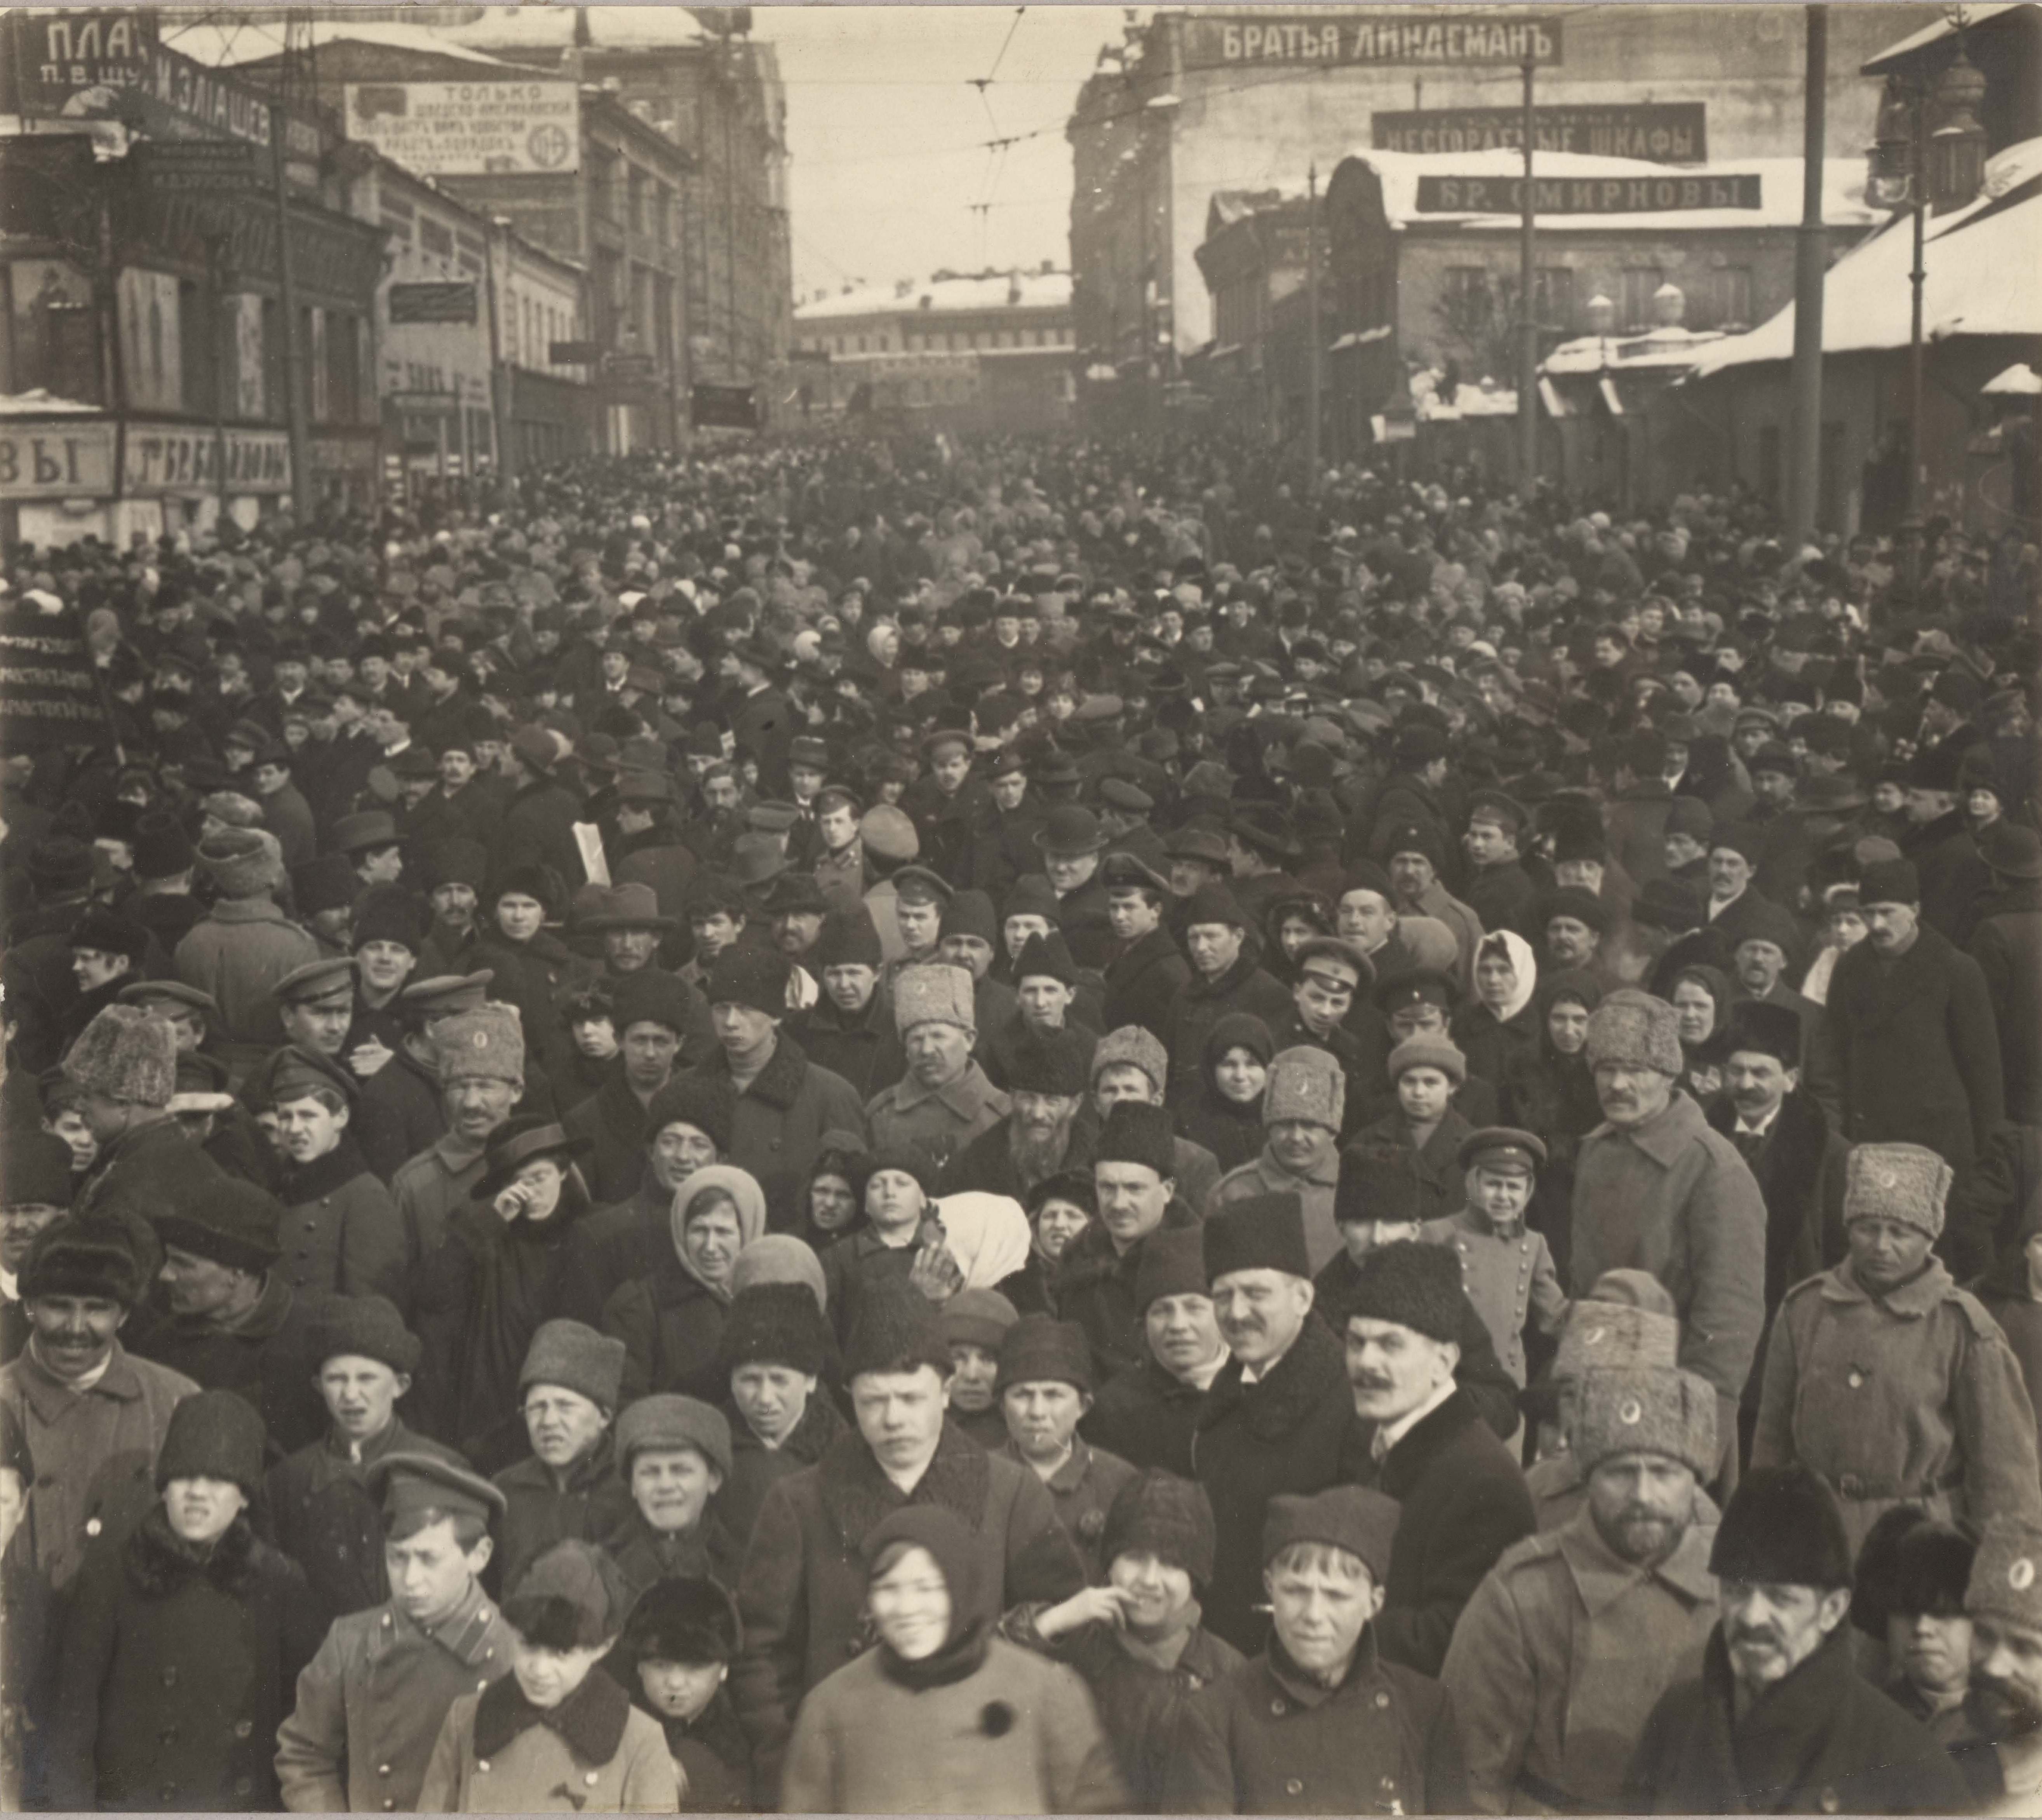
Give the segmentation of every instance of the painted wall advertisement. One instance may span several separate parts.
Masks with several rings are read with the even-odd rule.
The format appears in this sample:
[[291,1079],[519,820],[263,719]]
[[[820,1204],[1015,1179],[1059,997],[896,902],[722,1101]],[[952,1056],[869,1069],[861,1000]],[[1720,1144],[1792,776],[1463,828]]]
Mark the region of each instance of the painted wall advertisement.
[[1513,11],[1489,13],[1472,7],[1428,14],[1360,13],[1333,16],[1274,12],[1184,17],[1185,64],[1189,70],[1279,64],[1500,66],[1554,66],[1562,62],[1562,25],[1558,17],[1532,17]]
[[94,421],[73,424],[48,422],[0,425],[0,499],[106,497],[112,494],[116,429],[111,422]]
[[572,82],[508,80],[465,82],[350,83],[345,86],[346,130],[350,139],[369,143],[383,155],[423,175],[574,174],[579,167],[579,90]]
[[178,285],[175,275],[128,266],[119,272],[118,293],[126,395],[131,405],[147,409],[180,410],[183,404],[178,312]]
[[266,387],[264,357],[263,299],[258,294],[237,293],[232,296],[235,358],[235,394],[238,415],[245,418],[259,418],[266,415]]

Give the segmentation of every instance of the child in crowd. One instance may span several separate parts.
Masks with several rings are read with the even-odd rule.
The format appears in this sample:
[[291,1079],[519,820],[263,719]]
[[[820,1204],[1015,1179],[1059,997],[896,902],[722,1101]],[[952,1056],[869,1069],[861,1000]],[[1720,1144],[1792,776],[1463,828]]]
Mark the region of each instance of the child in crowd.
[[726,1685],[731,1662],[738,1653],[741,1633],[739,1617],[730,1595],[713,1581],[705,1577],[678,1577],[660,1581],[640,1596],[608,1665],[639,1708],[660,1723],[676,1770],[681,1812],[754,1811],[750,1745],[737,1719]]
[[1418,1217],[1421,1222],[1454,1213],[1463,1204],[1466,1187],[1459,1161],[1460,1147],[1474,1129],[1455,1104],[1455,1096],[1467,1079],[1466,1060],[1459,1047],[1443,1035],[1421,1034],[1400,1041],[1388,1058],[1387,1069],[1396,1092],[1397,1109],[1363,1127],[1356,1138],[1356,1148],[1391,1145],[1410,1153],[1419,1186]]
[[1007,1444],[1008,1430],[997,1393],[1001,1344],[1018,1318],[1017,1311],[1004,1295],[992,1289],[963,1290],[943,1306],[941,1318],[942,1330],[954,1364],[949,1386],[950,1420],[988,1451],[998,1451]]

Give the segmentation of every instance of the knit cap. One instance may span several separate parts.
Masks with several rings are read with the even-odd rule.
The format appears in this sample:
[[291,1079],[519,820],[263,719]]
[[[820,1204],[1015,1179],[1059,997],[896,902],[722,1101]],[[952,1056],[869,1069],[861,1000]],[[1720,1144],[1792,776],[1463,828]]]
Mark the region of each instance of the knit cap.
[[2030,1517],[2002,1516],[1987,1524],[1972,1563],[1964,1605],[1969,1615],[2006,1620],[2031,1631],[2042,1632],[2042,1524]]
[[1848,1153],[1842,1217],[1846,1225],[1856,1219],[1879,1218],[1898,1221],[1937,1238],[1944,1225],[1946,1199],[1953,1180],[1953,1171],[1941,1156],[1922,1146],[1902,1143],[1860,1144]]
[[1700,1480],[1711,1476],[1719,1461],[1716,1394],[1713,1386],[1692,1371],[1662,1367],[1590,1371],[1579,1381],[1568,1432],[1570,1449],[1585,1473],[1616,1455],[1640,1452],[1665,1456],[1688,1465]]
[[1344,1108],[1345,1076],[1338,1060],[1328,1051],[1312,1046],[1298,1046],[1279,1053],[1269,1066],[1262,1113],[1265,1126],[1287,1122],[1308,1122],[1336,1133],[1340,1130]]
[[928,1300],[906,1283],[880,1282],[862,1294],[846,1349],[843,1382],[849,1388],[858,1376],[869,1373],[912,1372],[926,1365],[947,1380],[953,1364],[939,1317]]
[[640,1451],[694,1449],[727,1481],[732,1469],[732,1440],[728,1420],[718,1409],[692,1397],[674,1393],[641,1397],[625,1407],[618,1417],[615,1427],[615,1455],[621,1473],[628,1483],[635,1455]]
[[523,1086],[525,1076],[525,1041],[517,1008],[493,1000],[473,1010],[457,1013],[438,1021],[431,1034],[442,1084],[465,1079],[495,1079]]
[[1203,1261],[1209,1283],[1235,1272],[1265,1268],[1309,1279],[1312,1275],[1300,1197],[1294,1192],[1287,1191],[1249,1196],[1214,1206],[1203,1225]]
[[556,1317],[542,1323],[533,1336],[520,1374],[518,1385],[520,1399],[533,1384],[549,1385],[572,1390],[610,1412],[617,1409],[627,1351],[625,1341],[602,1334],[579,1321]]
[[1334,1547],[1361,1560],[1379,1585],[1386,1574],[1401,1512],[1399,1503],[1379,1490],[1353,1485],[1338,1485],[1309,1496],[1283,1493],[1269,1501],[1262,1537],[1262,1558],[1266,1567],[1288,1548],[1301,1543],[1318,1543]]
[[1191,1576],[1195,1589],[1202,1589],[1211,1581],[1217,1547],[1216,1522],[1205,1486],[1160,1468],[1150,1468],[1124,1484],[1108,1508],[1102,1537],[1101,1558],[1109,1563],[1126,1553],[1147,1553]]
[[1010,1299],[993,1289],[967,1289],[957,1294],[944,1304],[940,1313],[940,1324],[946,1344],[973,1344],[996,1354],[1020,1316]]
[[1406,1240],[1372,1248],[1362,1260],[1344,1303],[1344,1319],[1373,1319],[1403,1326],[1442,1344],[1459,1344],[1469,1305],[1463,1288],[1459,1255],[1449,1247]]
[[778,1365],[814,1378],[822,1373],[831,1341],[816,1297],[802,1283],[787,1281],[760,1281],[736,1290],[726,1312],[718,1343],[718,1369],[726,1374],[746,1363]]
[[530,1647],[558,1651],[589,1648],[606,1642],[622,1629],[633,1596],[621,1573],[604,1549],[578,1539],[560,1541],[537,1557],[502,1603],[502,1616]]
[[101,1008],[71,1046],[62,1061],[65,1078],[80,1090],[156,1109],[166,1107],[175,1090],[176,1034],[169,1020],[137,1006],[117,1003]]
[[266,1189],[237,1178],[226,1177],[201,1196],[186,1197],[173,1211],[155,1215],[155,1232],[166,1247],[173,1247],[233,1269],[253,1273],[266,1271],[280,1256],[279,1234],[283,1210],[281,1202]]
[[999,1346],[999,1370],[996,1388],[999,1394],[1019,1384],[1047,1382],[1066,1382],[1089,1396],[1093,1388],[1090,1343],[1083,1327],[1074,1322],[1059,1321],[1046,1313],[1035,1313],[1021,1317],[1009,1327]]
[[1558,1343],[1551,1371],[1556,1379],[1576,1382],[1593,1369],[1672,1368],[1677,1360],[1681,1330],[1670,1294],[1648,1272],[1628,1269],[1605,1271],[1591,1287],[1588,1295],[1571,1304]]
[[973,977],[966,969],[940,963],[912,965],[901,970],[893,982],[896,1027],[904,1036],[916,1025],[927,1022],[948,1023],[975,1034],[977,1027]]
[[1463,1052],[1446,1037],[1421,1033],[1404,1039],[1391,1051],[1387,1061],[1387,1071],[1393,1083],[1410,1068],[1427,1067],[1438,1069],[1457,1085],[1466,1083],[1467,1063]]
[[286,874],[278,838],[264,828],[229,827],[220,829],[202,839],[195,852],[199,864],[212,880],[220,897],[235,900],[254,898],[281,886]]
[[1109,1111],[1094,1151],[1094,1164],[1125,1162],[1148,1166],[1161,1177],[1172,1178],[1175,1172],[1175,1134],[1170,1115],[1163,1107],[1145,1103],[1125,1100],[1115,1103]]
[[1677,1078],[1684,1065],[1678,1036],[1677,1013],[1668,1002],[1635,988],[1623,988],[1608,994],[1591,1014],[1587,1025],[1586,1048],[1592,1067],[1608,1064],[1625,1067],[1645,1068]]
[[159,1492],[177,1479],[207,1478],[235,1483],[252,1501],[264,1484],[266,1429],[262,1417],[249,1401],[232,1390],[207,1390],[183,1399],[173,1409],[155,1464],[155,1483]]
[[1203,1232],[1198,1225],[1180,1228],[1159,1228],[1149,1233],[1141,1245],[1134,1287],[1134,1306],[1143,1313],[1159,1298],[1186,1294],[1208,1296],[1210,1290],[1205,1268]]
[[1139,1024],[1130,1024],[1115,1030],[1097,1041],[1090,1062],[1090,1082],[1095,1085],[1107,1067],[1129,1065],[1140,1069],[1149,1076],[1159,1097],[1167,1088],[1169,1057],[1164,1046],[1152,1032]]
[[335,1298],[313,1322],[306,1354],[317,1369],[337,1355],[373,1359],[401,1375],[415,1372],[423,1353],[420,1340],[407,1329],[396,1306],[381,1295]]
[[730,1284],[733,1298],[748,1288],[771,1285],[795,1285],[806,1289],[819,1312],[827,1310],[828,1283],[818,1256],[809,1244],[791,1234],[767,1233],[743,1247],[733,1264]]

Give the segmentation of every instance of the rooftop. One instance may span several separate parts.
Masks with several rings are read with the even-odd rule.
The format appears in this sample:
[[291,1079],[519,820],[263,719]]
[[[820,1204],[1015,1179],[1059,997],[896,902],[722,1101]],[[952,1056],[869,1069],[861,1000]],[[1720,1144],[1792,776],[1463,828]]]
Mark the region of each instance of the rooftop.
[[904,287],[887,285],[862,285],[820,300],[798,305],[793,315],[797,324],[900,312],[972,313],[1003,309],[1069,309],[1072,299],[1072,276],[1068,271],[996,271],[971,275],[944,275]]
[[[212,12],[199,14],[199,22],[178,25],[174,12],[164,14],[161,42],[198,63],[213,67],[228,67],[277,58],[287,50],[281,21],[254,21],[224,25],[212,22],[218,16]],[[316,19],[309,23],[310,40],[315,49],[340,42],[365,43],[397,50],[454,59],[483,67],[501,69],[508,75],[522,74],[497,59],[455,41],[444,31],[401,23]]]
[[588,43],[595,48],[679,48],[699,44],[712,36],[689,9],[679,6],[591,6],[529,5],[487,6],[480,19],[434,34],[462,45],[508,51],[571,48],[575,42],[577,14],[586,21]]

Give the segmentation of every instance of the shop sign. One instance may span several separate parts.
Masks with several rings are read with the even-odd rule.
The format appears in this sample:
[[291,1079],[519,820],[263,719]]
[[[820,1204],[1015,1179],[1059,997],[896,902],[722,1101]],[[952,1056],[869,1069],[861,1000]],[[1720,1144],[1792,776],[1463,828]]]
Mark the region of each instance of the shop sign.
[[308,443],[308,458],[314,472],[321,475],[347,472],[374,474],[378,465],[378,443],[372,438],[314,438]]
[[281,430],[229,429],[222,433],[202,426],[131,423],[127,426],[122,480],[123,494],[132,496],[216,491],[224,487],[232,493],[279,493],[289,491],[292,484],[289,436]]
[[0,721],[4,721],[10,746],[17,750],[34,750],[94,739],[105,718],[94,663],[75,611],[45,616],[25,606],[0,611]]
[[477,287],[472,281],[415,282],[392,284],[387,294],[391,324],[474,324],[477,319]]
[[1562,62],[1562,27],[1558,17],[1470,9],[1421,15],[1354,13],[1333,17],[1314,13],[1194,15],[1184,18],[1186,66],[1191,70],[1275,65],[1520,67],[1528,63],[1547,67]]
[[579,170],[579,90],[572,81],[502,81],[350,83],[344,86],[346,135],[415,172],[424,175],[569,174]]
[[115,429],[111,422],[87,421],[74,424],[51,422],[0,425],[0,498],[15,499],[40,498],[111,498],[114,466]]
[[[1538,106],[1534,112],[1535,150],[1635,159],[1668,164],[1700,164],[1708,160],[1704,102]],[[1469,107],[1374,113],[1371,144],[1377,151],[1428,154],[1522,149],[1523,110],[1508,107]]]
[[759,428],[759,422],[755,388],[748,385],[701,383],[692,387],[690,401],[690,421],[695,427]]
[[[1728,209],[1754,210],[1762,208],[1761,177],[1754,172],[1640,178],[1534,178],[1533,206],[1539,216],[1604,216]],[[1522,177],[1441,175],[1419,177],[1415,208],[1421,213],[1516,215],[1522,212]]]

